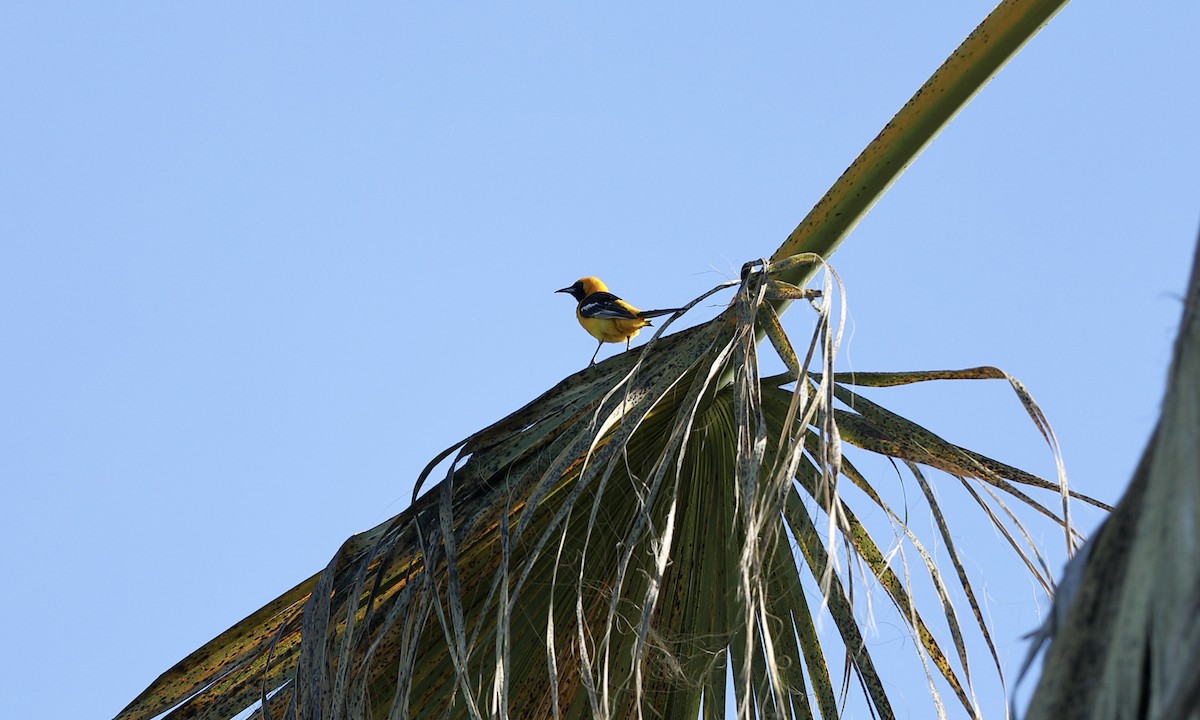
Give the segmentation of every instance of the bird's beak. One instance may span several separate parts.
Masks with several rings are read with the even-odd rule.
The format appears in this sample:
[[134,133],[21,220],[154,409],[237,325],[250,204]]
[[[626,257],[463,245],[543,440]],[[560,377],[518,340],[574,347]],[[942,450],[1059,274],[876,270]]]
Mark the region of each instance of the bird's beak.
[[573,287],[568,287],[566,288],[559,289],[553,292],[557,293],[566,293],[571,294],[573,291]]

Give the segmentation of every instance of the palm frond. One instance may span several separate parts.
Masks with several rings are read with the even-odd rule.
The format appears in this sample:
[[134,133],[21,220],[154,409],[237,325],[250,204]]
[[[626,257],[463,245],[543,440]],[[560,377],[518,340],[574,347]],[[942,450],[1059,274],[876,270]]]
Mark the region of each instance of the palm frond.
[[[895,715],[855,613],[871,592],[855,586],[855,570],[879,584],[912,634],[934,691],[942,681],[971,716],[977,716],[961,634],[936,563],[926,562],[960,667],[948,658],[905,571],[903,578],[892,569],[893,550],[872,537],[840,494],[839,481],[846,477],[878,504],[882,498],[842,455],[843,440],[951,472],[1000,528],[1007,517],[1018,536],[1026,533],[996,491],[1027,501],[1064,530],[1071,546],[1065,482],[1049,483],[954,445],[853,395],[832,371],[841,328],[829,279],[820,294],[804,289],[817,269],[905,167],[985,82],[1063,5],[1065,1],[1007,0],[1000,4],[871,143],[768,262],[747,265],[729,308],[708,323],[665,337],[669,319],[641,352],[625,353],[564,380],[520,410],[438,455],[418,480],[418,491],[438,463],[453,456],[445,477],[398,516],[345,542],[326,568],[207,644],[163,675],[125,709],[119,718],[225,718],[254,706],[256,717],[686,717],[723,715],[729,676],[740,717],[837,717],[855,680],[872,714],[888,719]],[[801,360],[777,317],[792,301],[818,299],[816,326]],[[839,691],[828,661],[834,651],[814,620],[827,610],[845,651]],[[757,346],[767,336],[789,371],[784,378],[759,379]],[[1057,514],[1022,489],[1057,492],[1065,505]],[[887,510],[899,538],[917,540],[902,512]],[[1034,547],[1019,550],[1029,568],[1046,567]],[[812,589],[820,599],[816,612],[807,596]]]
[[[841,453],[841,440],[974,479],[1023,499],[1019,486],[1060,493],[1060,487],[962,449],[852,393],[830,371],[837,340],[833,286],[805,293],[818,312],[802,365],[768,303],[780,291],[764,265],[748,265],[729,308],[712,322],[668,337],[657,335],[641,353],[626,353],[573,376],[517,412],[463,442],[444,479],[395,518],[346,542],[324,571],[219,637],[161,678],[124,712],[121,718],[176,717],[226,718],[257,703],[259,716],[375,718],[438,714],[448,717],[620,717],[717,715],[725,701],[726,673],[731,676],[740,716],[837,717],[852,674],[874,714],[895,716],[856,616],[856,591],[848,561],[861,562],[913,633],[922,657],[970,715],[977,715],[962,632],[942,572],[910,527]],[[918,552],[937,590],[936,608],[948,625],[957,668],[938,639],[911,587],[838,491],[842,476],[867,494]],[[840,698],[806,593],[817,589],[847,651]],[[759,379],[756,341],[763,318],[789,366],[819,365],[821,372]],[[965,570],[950,546],[955,576],[990,647],[991,641]],[[946,542],[950,533],[931,491],[926,493]],[[1034,502],[1064,528],[1066,520]]]
[[1200,522],[1200,333],[1200,242],[1198,238],[1186,300],[1159,421],[1124,496],[1097,533],[1064,573],[1064,589],[1044,627],[1036,635],[1035,652],[1043,640],[1053,639],[1027,716],[1032,720],[1046,719],[1154,717],[1182,720],[1200,717],[1200,550],[1195,539]]

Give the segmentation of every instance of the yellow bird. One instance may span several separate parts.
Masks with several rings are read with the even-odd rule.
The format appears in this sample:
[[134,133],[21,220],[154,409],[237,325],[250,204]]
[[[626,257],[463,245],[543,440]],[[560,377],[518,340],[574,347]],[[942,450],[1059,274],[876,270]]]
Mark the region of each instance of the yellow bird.
[[628,350],[630,341],[644,327],[652,325],[648,319],[678,312],[679,308],[644,311],[639,310],[610,292],[605,284],[597,278],[588,276],[580,279],[571,286],[554,291],[569,294],[577,300],[576,317],[583,328],[593,337],[600,341],[589,365],[593,365],[600,348],[606,342],[612,343],[625,342]]

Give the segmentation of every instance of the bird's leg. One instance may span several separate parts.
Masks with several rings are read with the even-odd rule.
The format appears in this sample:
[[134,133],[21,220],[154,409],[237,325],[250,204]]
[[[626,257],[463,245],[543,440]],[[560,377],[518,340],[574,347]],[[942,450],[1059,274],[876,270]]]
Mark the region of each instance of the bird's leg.
[[600,341],[595,352],[594,353],[588,366],[594,365],[597,354],[598,356],[599,349],[603,346],[603,341]]
[[626,346],[627,352],[630,348],[630,342],[631,338],[627,338],[626,341]]

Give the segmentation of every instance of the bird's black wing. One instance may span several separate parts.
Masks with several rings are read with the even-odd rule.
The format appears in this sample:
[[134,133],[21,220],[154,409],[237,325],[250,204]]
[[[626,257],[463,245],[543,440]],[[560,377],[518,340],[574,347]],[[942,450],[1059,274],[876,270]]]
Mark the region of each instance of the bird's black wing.
[[634,310],[618,297],[608,292],[597,292],[589,295],[580,302],[578,310],[581,317],[603,319],[635,319],[639,318]]

